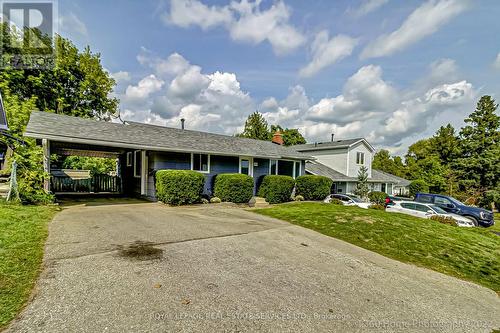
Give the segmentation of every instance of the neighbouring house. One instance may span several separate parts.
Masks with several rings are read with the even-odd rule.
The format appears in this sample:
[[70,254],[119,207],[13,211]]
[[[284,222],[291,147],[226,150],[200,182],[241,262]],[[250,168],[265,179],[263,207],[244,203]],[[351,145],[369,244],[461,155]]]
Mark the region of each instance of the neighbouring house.
[[270,174],[287,175],[295,178],[305,173],[305,162],[314,158],[293,148],[283,146],[280,134],[275,135],[273,142],[263,141],[184,129],[184,121],[181,129],[133,122],[119,123],[107,122],[36,111],[32,113],[25,135],[37,139],[38,144],[42,145],[44,153],[44,168],[49,174],[51,170],[50,156],[54,154],[64,156],[84,156],[112,158],[117,160],[118,168],[117,176],[107,176],[76,186],[71,177],[64,177],[58,169],[53,172],[50,183],[45,183],[45,189],[50,192],[56,188],[63,192],[67,189],[78,192],[107,192],[141,196],[155,200],[155,172],[164,169],[195,170],[205,175],[206,179],[204,192],[209,196],[212,192],[215,175],[223,173],[237,173],[248,174],[254,178],[256,191],[263,177]]
[[311,174],[325,176],[330,178],[334,181],[332,189],[332,193],[353,193],[356,186],[358,173],[361,167],[364,166],[368,169],[368,181],[371,190],[385,192],[390,195],[408,195],[410,181],[372,168],[372,162],[375,150],[365,138],[356,138],[354,139],[340,140],[299,145],[293,146],[297,151],[316,157],[314,161],[308,161],[306,165],[306,173]]

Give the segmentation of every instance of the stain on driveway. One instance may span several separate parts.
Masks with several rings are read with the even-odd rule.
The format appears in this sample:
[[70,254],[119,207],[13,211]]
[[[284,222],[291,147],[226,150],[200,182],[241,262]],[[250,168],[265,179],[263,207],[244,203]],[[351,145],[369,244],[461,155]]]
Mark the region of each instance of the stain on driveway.
[[86,203],[66,207],[50,224],[45,257],[45,268],[40,278],[34,298],[19,318],[6,330],[10,332],[95,332],[218,331],[241,332],[251,331],[354,332],[489,332],[500,325],[500,303],[497,295],[491,290],[438,273],[398,262],[346,243],[288,223],[223,205],[171,208],[158,204],[130,200],[98,204]]

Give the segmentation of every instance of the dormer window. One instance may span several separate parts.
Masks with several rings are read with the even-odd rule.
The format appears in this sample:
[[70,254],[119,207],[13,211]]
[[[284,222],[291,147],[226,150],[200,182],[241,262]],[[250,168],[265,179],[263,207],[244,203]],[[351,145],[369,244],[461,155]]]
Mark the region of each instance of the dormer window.
[[356,164],[360,165],[364,165],[365,160],[365,156],[364,152],[357,152],[356,159]]

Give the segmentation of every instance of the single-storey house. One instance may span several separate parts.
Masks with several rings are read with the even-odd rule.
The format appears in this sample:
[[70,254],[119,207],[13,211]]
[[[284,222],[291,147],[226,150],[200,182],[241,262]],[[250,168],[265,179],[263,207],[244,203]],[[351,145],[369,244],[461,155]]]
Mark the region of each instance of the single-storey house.
[[[51,172],[50,154],[66,156],[74,155],[113,158],[117,160],[118,170],[116,179],[100,179],[89,185],[88,191],[103,191],[118,192],[128,195],[138,195],[155,200],[155,172],[164,169],[194,170],[204,174],[206,179],[204,192],[208,195],[212,194],[214,178],[219,173],[237,173],[248,174],[254,178],[256,191],[263,177],[270,174],[287,175],[295,178],[305,173],[306,161],[314,158],[293,148],[283,146],[282,138],[278,135],[270,142],[184,129],[184,124],[181,129],[133,122],[117,123],[100,121],[36,111],[31,114],[25,135],[34,138],[44,147],[44,167],[47,173]],[[85,191],[87,184],[69,184],[57,182],[57,175],[53,175],[51,183],[45,185],[47,191],[51,191],[55,185],[61,190]]]
[[319,142],[293,146],[297,151],[305,153],[314,157],[314,161],[308,161],[306,165],[306,173],[309,174],[325,176],[331,178],[333,181],[332,193],[353,193],[357,183],[357,178],[359,170],[364,165],[367,169],[369,186],[371,191],[380,191],[385,192],[390,195],[408,195],[410,182],[407,180],[382,171],[377,170],[372,168],[372,163],[375,150],[365,138],[356,138],[354,139],[339,140],[327,142]]

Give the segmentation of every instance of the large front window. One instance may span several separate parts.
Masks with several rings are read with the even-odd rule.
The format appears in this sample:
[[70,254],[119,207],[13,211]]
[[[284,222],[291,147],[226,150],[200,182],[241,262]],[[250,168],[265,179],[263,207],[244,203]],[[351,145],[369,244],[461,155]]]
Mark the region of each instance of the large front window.
[[209,167],[210,159],[208,154],[192,154],[192,170],[201,172],[205,172],[208,173],[209,171]]

